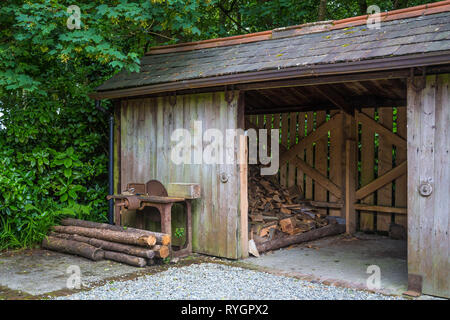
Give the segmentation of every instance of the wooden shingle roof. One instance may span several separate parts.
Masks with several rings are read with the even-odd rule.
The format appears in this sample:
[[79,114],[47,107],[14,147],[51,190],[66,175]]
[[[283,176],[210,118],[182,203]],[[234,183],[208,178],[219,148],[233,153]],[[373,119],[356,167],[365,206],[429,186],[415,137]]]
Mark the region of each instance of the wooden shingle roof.
[[352,18],[343,20],[340,24],[333,21],[297,27],[273,30],[270,35],[266,33],[257,33],[254,40],[247,36],[230,43],[218,41],[216,46],[207,44],[208,42],[193,43],[191,47],[184,45],[161,47],[141,58],[141,69],[139,73],[120,72],[97,88],[97,92],[104,92],[128,88],[149,87],[167,83],[184,82],[197,79],[207,79],[233,75],[241,75],[270,70],[280,71],[304,68],[313,71],[315,67],[322,65],[335,65],[358,61],[370,61],[375,59],[403,57],[413,55],[444,54],[450,58],[450,1],[446,1],[430,14],[424,14],[398,19],[385,19],[379,29],[371,29],[366,24]]

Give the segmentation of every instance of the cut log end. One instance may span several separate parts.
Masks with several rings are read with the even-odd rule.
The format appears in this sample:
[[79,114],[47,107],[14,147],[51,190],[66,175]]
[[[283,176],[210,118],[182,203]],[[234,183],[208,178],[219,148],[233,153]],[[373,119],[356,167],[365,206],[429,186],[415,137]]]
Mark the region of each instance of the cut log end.
[[151,247],[152,246],[154,246],[155,245],[157,240],[155,236],[147,236],[145,242],[146,240],[146,244]]
[[167,247],[169,246],[161,246],[160,251],[159,249],[159,254],[160,258],[165,258],[169,256],[170,252],[169,248]]
[[163,235],[161,241],[162,243],[161,244],[165,246],[169,245],[171,242],[171,236],[169,235]]
[[169,256],[170,254],[170,248],[167,246],[160,245],[156,245],[151,248],[152,249],[154,253],[154,256],[157,258],[161,258],[163,259]]

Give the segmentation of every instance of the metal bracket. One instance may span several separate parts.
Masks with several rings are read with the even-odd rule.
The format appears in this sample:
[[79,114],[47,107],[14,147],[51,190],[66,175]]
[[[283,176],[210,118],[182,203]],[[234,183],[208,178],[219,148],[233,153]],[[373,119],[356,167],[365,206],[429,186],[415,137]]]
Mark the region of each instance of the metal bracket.
[[426,181],[421,182],[418,188],[419,194],[424,197],[429,197],[432,193],[433,192],[432,179],[430,178]]
[[169,102],[172,107],[174,107],[176,105],[177,99],[177,94],[175,90],[174,94],[169,96]]
[[230,95],[230,90],[228,90],[228,86],[225,86],[225,92],[224,90],[225,95],[225,99],[228,104],[232,103],[231,102],[234,98],[235,94],[234,85],[231,85],[231,93]]
[[220,181],[223,183],[227,183],[229,178],[227,173],[223,172],[220,175]]
[[[412,88],[416,91],[420,91],[424,89],[426,85],[426,67],[422,67],[422,75],[416,78],[414,74],[414,68],[411,68],[410,71],[410,75],[409,80]],[[416,86],[416,80],[417,78],[420,80]]]
[[423,279],[421,275],[413,274],[408,274],[408,291],[404,293],[405,295],[415,297],[419,297],[422,293],[422,289]]

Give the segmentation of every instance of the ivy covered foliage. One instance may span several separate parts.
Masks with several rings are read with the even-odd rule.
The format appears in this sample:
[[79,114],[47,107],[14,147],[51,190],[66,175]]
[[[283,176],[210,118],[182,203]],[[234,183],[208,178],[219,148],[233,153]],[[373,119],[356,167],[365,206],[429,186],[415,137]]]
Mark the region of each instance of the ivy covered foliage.
[[[120,70],[139,71],[139,58],[150,46],[220,37],[259,31],[317,20],[319,3],[328,1],[306,0],[100,0],[2,0],[0,7],[0,249],[31,246],[40,241],[50,226],[58,222],[59,218],[67,215],[90,220],[106,221],[107,209],[107,116],[96,109],[93,102],[87,95],[97,86]],[[343,0],[327,2],[322,18],[337,19],[364,13],[364,8],[375,1]],[[377,2],[383,11],[431,1],[411,0],[383,0]],[[68,29],[67,21],[73,13],[66,10],[71,4],[80,7],[80,29]],[[110,103],[104,100],[103,107],[110,111]]]
[[[96,109],[93,102],[87,95],[97,86],[122,68],[136,72],[139,68],[139,58],[144,52],[145,48],[155,43],[155,33],[192,34],[201,33],[195,26],[203,1],[194,2],[192,6],[186,6],[184,1],[171,1],[170,5],[157,1],[105,1],[77,0],[81,15],[81,28],[70,30],[67,26],[68,13],[66,8],[75,1],[38,0],[29,1],[3,0],[0,9],[0,138],[0,249],[30,246],[40,241],[50,226],[57,222],[60,217],[68,215],[90,220],[105,221],[107,214],[107,163],[108,141],[107,116]],[[110,109],[110,103],[104,102],[103,107]],[[159,35],[157,40],[169,40]]]

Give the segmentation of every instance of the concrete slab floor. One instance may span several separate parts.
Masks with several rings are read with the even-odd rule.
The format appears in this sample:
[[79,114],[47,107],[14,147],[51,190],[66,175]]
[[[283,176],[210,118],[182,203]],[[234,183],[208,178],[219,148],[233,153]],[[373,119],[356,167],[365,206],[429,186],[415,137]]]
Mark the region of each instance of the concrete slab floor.
[[68,266],[79,266],[81,273],[81,278],[82,286],[87,287],[106,278],[116,277],[136,272],[137,268],[111,261],[105,260],[94,262],[84,258],[45,250],[37,249],[13,252],[0,253],[0,287],[7,288],[11,290],[24,292],[30,295],[39,295],[55,291],[67,289],[67,279],[74,273],[68,272]]
[[[234,261],[195,254],[179,261],[176,266],[181,267],[192,263],[211,262],[220,263],[306,279],[306,280],[327,282],[360,289],[366,289],[367,266],[374,264],[380,266],[382,293],[395,294],[402,294],[406,289],[407,282],[406,259],[406,242],[375,236],[362,236],[348,239],[342,236],[337,236],[323,239],[265,254],[258,258],[251,258],[238,261]],[[134,279],[146,274],[152,274],[166,270],[170,265],[162,265],[143,268],[137,268],[114,262],[105,260],[94,262],[84,258],[40,249],[34,249],[9,252],[0,252],[0,299],[25,299],[46,298],[48,294],[65,295],[73,293],[73,290],[67,289],[67,281],[70,275],[67,271],[68,266],[76,265],[80,267],[83,289],[97,286],[107,281],[124,279]],[[420,299],[429,299],[423,295]]]
[[303,244],[297,245],[263,254],[259,258],[251,257],[242,261],[246,264],[263,268],[267,271],[271,271],[281,274],[300,277],[322,282],[330,283],[367,290],[366,279],[373,273],[367,273],[368,267],[372,265],[380,266],[381,286],[380,290],[373,290],[388,294],[401,295],[407,288],[407,241],[395,240],[382,236],[361,234],[357,233],[354,238],[343,235],[325,238]]

